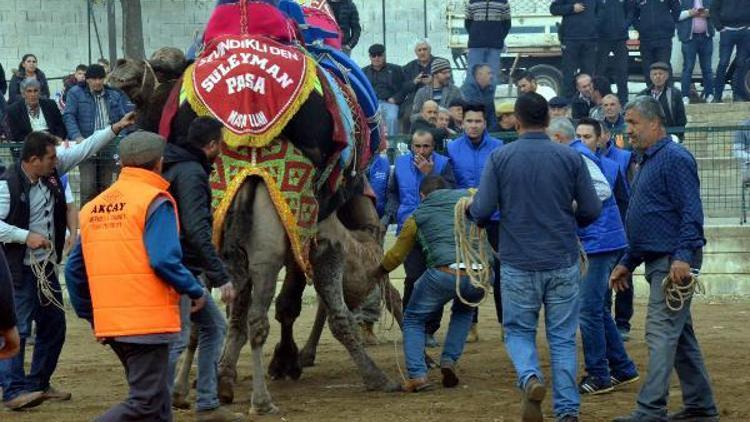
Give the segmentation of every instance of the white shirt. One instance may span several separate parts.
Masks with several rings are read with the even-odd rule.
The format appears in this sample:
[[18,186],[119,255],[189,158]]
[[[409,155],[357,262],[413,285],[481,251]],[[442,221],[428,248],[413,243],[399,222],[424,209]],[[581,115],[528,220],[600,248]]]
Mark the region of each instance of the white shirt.
[[595,190],[600,201],[604,201],[612,195],[612,190],[606,178],[594,161],[587,157],[582,155],[589,171]]

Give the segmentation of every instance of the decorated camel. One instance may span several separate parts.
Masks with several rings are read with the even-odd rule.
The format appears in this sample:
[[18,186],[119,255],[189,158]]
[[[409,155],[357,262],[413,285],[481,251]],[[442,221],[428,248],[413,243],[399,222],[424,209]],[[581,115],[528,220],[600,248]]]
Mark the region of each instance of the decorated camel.
[[[358,97],[345,72],[326,71],[318,64],[337,56],[334,51],[317,60],[293,42],[301,35],[279,9],[261,2],[242,2],[217,7],[205,33],[206,47],[169,92],[159,122],[159,131],[171,142],[179,142],[186,134],[189,123],[198,115],[212,115],[225,123],[225,141],[212,182],[215,210],[214,235],[240,293],[231,307],[228,337],[220,366],[222,386],[231,386],[240,349],[249,337],[253,363],[252,412],[260,414],[276,412],[265,382],[262,351],[269,330],[268,311],[274,295],[277,276],[283,266],[289,273],[277,304],[277,318],[285,331],[271,361],[287,364],[272,365],[272,375],[298,377],[297,350],[290,333],[294,320],[299,314],[298,301],[307,279],[312,280],[327,314],[332,333],[348,350],[368,389],[393,390],[399,388],[368,357],[343,298],[342,282],[347,254],[343,228],[361,230],[378,224],[362,210],[363,170],[372,152],[377,131],[358,104]],[[159,91],[158,72],[148,62],[123,61],[114,69],[109,82],[125,91],[143,109],[159,110],[148,93]],[[218,31],[210,25],[216,17],[239,27],[239,31]]]

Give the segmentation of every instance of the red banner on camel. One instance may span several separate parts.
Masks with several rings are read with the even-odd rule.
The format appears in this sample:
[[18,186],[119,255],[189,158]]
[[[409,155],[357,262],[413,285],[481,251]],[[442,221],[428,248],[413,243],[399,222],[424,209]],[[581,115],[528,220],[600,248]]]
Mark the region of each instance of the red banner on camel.
[[280,133],[308,96],[314,85],[315,69],[304,53],[297,49],[261,36],[229,35],[215,39],[196,61],[190,78],[186,78],[187,98],[199,115],[209,114],[221,121],[229,131],[224,138],[230,146],[264,146]]

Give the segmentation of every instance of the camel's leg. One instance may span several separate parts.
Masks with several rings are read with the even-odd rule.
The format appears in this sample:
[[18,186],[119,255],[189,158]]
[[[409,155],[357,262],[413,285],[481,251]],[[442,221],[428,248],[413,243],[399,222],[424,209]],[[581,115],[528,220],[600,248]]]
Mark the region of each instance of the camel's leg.
[[385,298],[385,305],[387,310],[392,314],[400,328],[403,329],[403,305],[401,296],[397,289],[393,286],[391,282],[386,278],[385,282],[381,284],[381,288],[384,290]]
[[275,349],[268,371],[271,379],[283,379],[287,377],[296,380],[300,378],[302,371],[299,361],[299,352],[293,336],[293,324],[300,314],[302,306],[302,297],[306,284],[304,273],[299,270],[293,261],[286,266],[287,271],[283,286],[276,300],[275,315],[276,320],[281,324],[281,338]]
[[253,361],[253,387],[250,414],[268,414],[277,412],[278,408],[273,404],[265,380],[262,353],[269,331],[268,313],[275,291],[277,276],[285,261],[290,246],[283,225],[276,212],[266,187],[258,183],[253,204],[253,214],[256,222],[253,226],[243,245],[248,255],[248,269],[253,286],[253,290],[247,322]]
[[299,355],[299,359],[301,367],[310,367],[314,366],[317,348],[326,320],[327,314],[326,309],[320,298],[318,298],[318,303],[315,320],[307,341]]
[[[353,316],[346,306],[343,300],[342,283],[344,264],[342,244],[325,238],[319,240],[315,253],[315,287],[327,309],[329,326],[333,334],[347,349],[355,363],[358,367],[366,387],[371,390],[379,390],[396,391],[401,387],[397,384],[392,382],[375,364],[367,354],[357,329],[357,325]],[[326,224],[331,218],[337,218],[334,215],[319,225],[319,230],[333,230],[332,223]]]
[[172,394],[173,406],[180,408],[190,408],[190,404],[187,400],[190,388],[189,379],[190,372],[198,344],[198,331],[196,325],[191,325],[191,333],[189,343],[176,376]]

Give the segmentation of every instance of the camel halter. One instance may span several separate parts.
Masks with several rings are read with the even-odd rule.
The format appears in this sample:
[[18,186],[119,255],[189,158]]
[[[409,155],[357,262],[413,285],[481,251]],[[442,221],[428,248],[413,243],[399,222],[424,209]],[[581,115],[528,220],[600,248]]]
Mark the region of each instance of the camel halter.
[[153,90],[155,90],[160,84],[154,70],[153,69],[148,60],[143,60],[144,64],[144,71],[140,88],[141,93],[145,87],[146,83],[146,77],[150,74],[153,79]]

